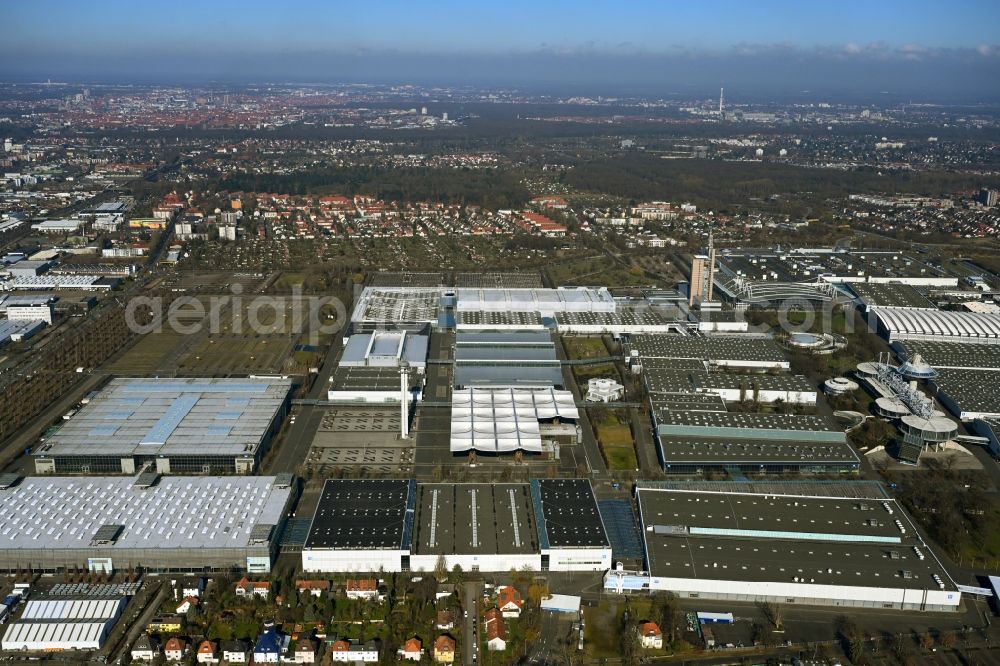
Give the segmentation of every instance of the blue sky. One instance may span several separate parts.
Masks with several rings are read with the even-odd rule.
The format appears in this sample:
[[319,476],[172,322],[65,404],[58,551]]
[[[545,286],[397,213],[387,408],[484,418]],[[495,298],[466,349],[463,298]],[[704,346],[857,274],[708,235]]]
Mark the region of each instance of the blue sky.
[[909,80],[923,64],[929,81],[955,86],[954,77],[971,77],[969,84],[1000,82],[989,70],[1000,70],[1000,0],[870,0],[866,1],[667,0],[640,2],[509,0],[504,2],[361,0],[346,2],[175,1],[169,3],[33,0],[29,2],[4,2],[0,11],[6,30],[0,49],[0,76],[136,76],[195,76],[251,79],[295,76],[335,80],[359,78],[474,78],[478,69],[483,77],[535,80],[594,81],[648,80],[655,71],[664,85],[685,85],[684,67],[693,68],[688,84],[708,77],[723,78],[730,69],[789,79],[789,85],[802,85],[819,66],[830,80],[849,84],[855,71],[872,84]]

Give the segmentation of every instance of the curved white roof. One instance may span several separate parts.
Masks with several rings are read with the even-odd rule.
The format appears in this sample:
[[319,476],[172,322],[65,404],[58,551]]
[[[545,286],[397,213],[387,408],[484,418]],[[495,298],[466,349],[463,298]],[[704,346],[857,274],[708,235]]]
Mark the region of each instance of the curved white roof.
[[575,420],[579,419],[579,411],[576,406],[571,392],[552,389],[470,389],[453,392],[450,448],[453,453],[474,449],[494,453],[512,452],[519,449],[534,452],[541,452],[541,438],[539,421],[557,418]]
[[927,310],[887,309],[876,308],[872,311],[889,334],[890,341],[929,337],[956,338],[963,338],[1000,341],[1000,315],[951,311]]

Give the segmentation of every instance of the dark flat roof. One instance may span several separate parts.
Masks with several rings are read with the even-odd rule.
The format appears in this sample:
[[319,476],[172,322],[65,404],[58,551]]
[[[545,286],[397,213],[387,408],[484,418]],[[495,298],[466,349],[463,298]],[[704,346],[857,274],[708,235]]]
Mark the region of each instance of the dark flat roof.
[[[650,573],[655,576],[716,580],[769,581],[792,583],[795,576],[802,582],[832,585],[937,589],[931,574],[937,574],[945,581],[951,581],[896,502],[887,498],[879,500],[724,492],[715,492],[638,488],[637,493]],[[905,533],[895,524],[898,519]],[[925,557],[922,561],[914,547]]]
[[611,547],[599,510],[592,487],[588,479],[541,479],[531,481],[537,510],[542,516],[541,523],[544,530],[544,540],[550,548],[568,548]]
[[519,554],[538,553],[539,546],[529,484],[524,483],[504,484],[472,483],[433,483],[418,485],[413,550],[415,554],[435,553],[458,554]]
[[414,482],[407,480],[326,480],[305,544],[306,549],[348,550],[353,549],[401,549],[409,538],[408,532],[412,527],[412,516],[406,515],[413,509],[414,493]]

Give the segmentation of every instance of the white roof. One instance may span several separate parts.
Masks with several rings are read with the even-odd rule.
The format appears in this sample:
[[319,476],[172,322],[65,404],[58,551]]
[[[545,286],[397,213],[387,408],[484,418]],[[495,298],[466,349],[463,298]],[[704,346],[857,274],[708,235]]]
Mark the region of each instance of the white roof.
[[54,435],[38,453],[52,456],[81,455],[139,455],[254,456],[286,401],[292,381],[281,379],[239,379],[165,378],[149,379],[115,378]]
[[552,389],[468,389],[454,391],[452,399],[452,415],[450,447],[452,452],[475,450],[494,453],[511,452],[519,449],[534,452],[541,452],[540,421],[556,418],[574,420],[580,419],[572,392]]
[[545,289],[484,289],[462,288],[457,290],[457,301],[456,310],[461,311],[509,312],[539,312],[545,314],[552,314],[558,312],[615,312],[616,303],[606,288],[597,289],[581,287],[573,288]]
[[154,486],[147,488],[134,487],[134,477],[28,477],[15,487],[0,491],[0,551],[16,549],[87,549],[100,527],[107,525],[124,526],[113,545],[99,547],[105,549],[247,548],[249,544],[251,531],[256,523],[275,525],[279,523],[290,492],[289,488],[274,488],[275,477],[162,477]]
[[27,622],[17,622],[9,625],[0,646],[4,650],[14,650],[99,649],[113,621],[107,620],[98,622],[82,622],[78,623],[52,622],[39,623]]
[[32,600],[28,601],[21,616],[21,620],[105,620],[117,618],[128,601],[125,597],[115,599],[52,599]]
[[891,340],[901,340],[931,336],[953,337],[1000,341],[1000,315],[954,311],[893,309],[872,308],[874,313],[889,334]]

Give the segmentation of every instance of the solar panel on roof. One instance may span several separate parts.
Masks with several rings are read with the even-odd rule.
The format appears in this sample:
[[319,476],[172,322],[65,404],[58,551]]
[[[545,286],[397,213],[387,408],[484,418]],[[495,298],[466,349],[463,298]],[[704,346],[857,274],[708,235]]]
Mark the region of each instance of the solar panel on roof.
[[198,402],[198,396],[192,395],[182,395],[174,400],[154,426],[149,430],[140,443],[142,445],[164,445],[176,428]]

